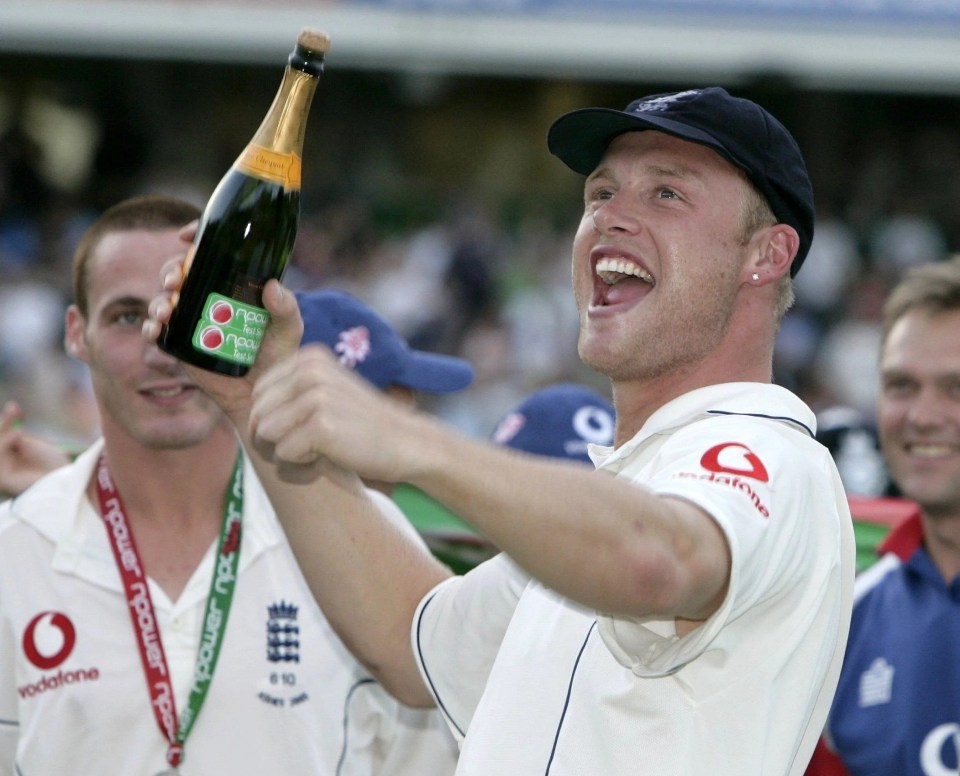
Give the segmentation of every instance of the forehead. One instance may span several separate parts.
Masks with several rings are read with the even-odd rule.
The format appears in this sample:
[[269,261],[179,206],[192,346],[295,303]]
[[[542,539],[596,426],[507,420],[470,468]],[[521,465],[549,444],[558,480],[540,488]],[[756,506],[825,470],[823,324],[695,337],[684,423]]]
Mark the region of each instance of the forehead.
[[686,140],[655,130],[626,131],[615,137],[608,146],[601,161],[601,165],[612,157],[651,157],[659,163],[668,162],[679,171],[702,174],[716,172],[741,178],[741,171],[717,152],[701,144]]
[[906,313],[891,327],[881,353],[881,366],[883,370],[906,370],[936,374],[952,372],[960,373],[960,310],[934,312],[917,308]]
[[149,300],[162,290],[160,271],[166,261],[184,251],[184,246],[178,237],[179,230],[171,228],[163,230],[137,230],[112,232],[105,235],[97,245],[90,258],[86,273],[88,301],[91,309],[119,297],[135,297]]

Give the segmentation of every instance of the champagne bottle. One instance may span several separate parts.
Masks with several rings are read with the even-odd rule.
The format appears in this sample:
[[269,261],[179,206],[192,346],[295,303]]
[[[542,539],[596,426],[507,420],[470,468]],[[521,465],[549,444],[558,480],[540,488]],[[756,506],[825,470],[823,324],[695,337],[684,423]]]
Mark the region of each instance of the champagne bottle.
[[218,184],[206,205],[185,263],[182,283],[172,298],[173,314],[158,336],[158,347],[179,359],[199,367],[232,376],[242,376],[255,361],[269,316],[262,304],[262,289],[270,278],[280,278],[292,252],[299,219],[302,150],[307,117],[330,41],[322,31],[303,29],[290,56],[276,97],[255,135]]

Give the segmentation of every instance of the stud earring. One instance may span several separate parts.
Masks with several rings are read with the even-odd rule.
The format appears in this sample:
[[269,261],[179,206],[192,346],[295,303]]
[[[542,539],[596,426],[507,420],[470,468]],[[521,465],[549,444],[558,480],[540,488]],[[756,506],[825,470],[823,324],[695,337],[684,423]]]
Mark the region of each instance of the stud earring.
[[752,275],[752,279],[754,282],[759,281],[760,277],[758,273],[753,273]]

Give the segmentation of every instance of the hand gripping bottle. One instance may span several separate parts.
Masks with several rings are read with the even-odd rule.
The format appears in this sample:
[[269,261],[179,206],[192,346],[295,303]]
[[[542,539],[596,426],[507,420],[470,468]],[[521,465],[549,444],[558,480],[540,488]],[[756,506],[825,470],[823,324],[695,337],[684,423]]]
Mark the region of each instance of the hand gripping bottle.
[[242,376],[254,362],[270,315],[262,306],[262,290],[269,278],[280,278],[292,252],[299,219],[302,150],[307,116],[321,74],[329,40],[324,33],[306,28],[300,33],[273,104],[253,138],[217,186],[203,211],[195,239],[186,259],[182,284],[173,296],[174,312],[158,337],[158,345],[164,351],[195,366],[233,376]]

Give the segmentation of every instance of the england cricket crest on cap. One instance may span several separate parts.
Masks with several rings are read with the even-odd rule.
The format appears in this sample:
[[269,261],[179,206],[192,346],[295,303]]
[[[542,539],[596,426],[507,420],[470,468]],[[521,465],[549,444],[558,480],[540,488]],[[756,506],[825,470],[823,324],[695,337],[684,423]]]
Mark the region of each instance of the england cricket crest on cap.
[[364,326],[357,326],[341,332],[337,343],[333,349],[338,355],[340,363],[352,369],[359,363],[363,363],[371,352],[371,339],[369,330]]
[[656,96],[639,102],[633,106],[633,112],[637,113],[650,112],[655,112],[663,110],[672,104],[677,102],[681,102],[686,98],[698,94],[701,90],[688,90],[671,94]]
[[289,602],[282,601],[268,606],[267,635],[267,658],[270,662],[287,663],[293,662],[298,663],[300,659],[300,629],[297,621],[298,607]]

